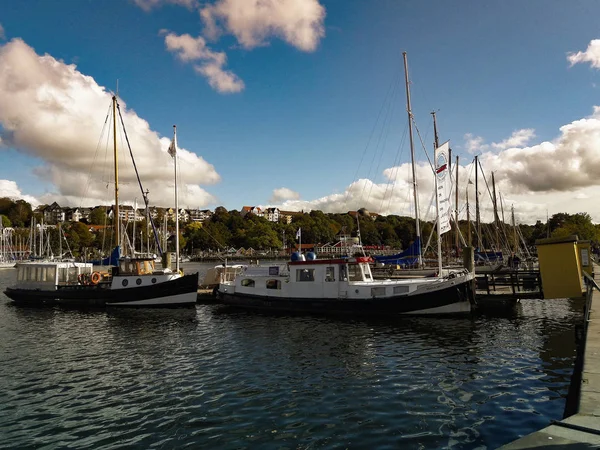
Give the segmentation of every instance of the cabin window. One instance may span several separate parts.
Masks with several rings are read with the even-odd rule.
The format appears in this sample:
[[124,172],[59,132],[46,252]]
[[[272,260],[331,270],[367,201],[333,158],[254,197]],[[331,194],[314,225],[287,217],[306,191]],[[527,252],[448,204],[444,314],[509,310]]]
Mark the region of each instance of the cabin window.
[[56,277],[56,267],[48,267],[47,270],[47,281],[51,281],[54,282]]
[[76,283],[78,282],[78,268],[76,267],[69,267],[68,270],[68,280],[66,281]]
[[386,291],[385,287],[375,287],[371,288],[371,295],[372,297],[379,296],[385,296]]
[[346,265],[341,265],[340,268],[340,280],[344,281],[348,281],[347,270]]
[[349,280],[352,281],[361,281],[363,280],[363,276],[359,265],[349,265],[348,268],[349,276]]
[[241,282],[241,286],[248,287],[254,287],[255,285],[255,281],[252,279],[243,279]]
[[128,281],[129,280],[125,279],[122,281],[122,284],[125,288],[128,284]]
[[364,276],[366,280],[372,280],[372,277],[369,269],[368,264],[364,264],[363,267]]
[[47,268],[45,267],[41,267],[40,274],[40,281],[47,281]]
[[314,281],[314,269],[297,269],[296,272],[296,281],[303,282],[307,281],[311,282]]
[[326,267],[325,277],[325,281],[327,282],[331,282],[335,281],[335,269],[332,265],[331,267]]
[[394,286],[393,293],[396,294],[404,294],[408,293],[409,289],[409,287],[407,286],[396,286],[395,288]]
[[18,275],[17,280],[19,281],[23,281],[25,276],[25,269],[24,267],[20,267],[18,271]]
[[281,289],[281,281],[279,280],[272,279],[266,281],[266,288],[269,289]]

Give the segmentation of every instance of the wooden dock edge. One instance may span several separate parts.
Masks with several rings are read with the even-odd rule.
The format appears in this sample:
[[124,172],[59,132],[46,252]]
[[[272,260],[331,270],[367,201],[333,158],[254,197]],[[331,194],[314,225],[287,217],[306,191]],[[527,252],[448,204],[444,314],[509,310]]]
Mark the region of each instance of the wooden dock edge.
[[[600,448],[600,291],[594,287],[588,300],[589,314],[584,335],[583,367],[581,369],[581,379],[578,410],[576,414],[560,421],[553,421],[548,427],[523,437],[499,448],[508,450],[525,449],[559,448],[580,449]],[[600,267],[596,265],[595,272],[597,282],[600,274]]]

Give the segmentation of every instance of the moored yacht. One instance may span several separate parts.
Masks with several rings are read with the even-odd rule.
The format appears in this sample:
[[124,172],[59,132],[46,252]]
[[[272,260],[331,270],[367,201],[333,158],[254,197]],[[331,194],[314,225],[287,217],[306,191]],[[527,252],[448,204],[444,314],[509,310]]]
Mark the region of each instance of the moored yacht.
[[147,259],[134,259],[122,258],[117,267],[112,267],[107,271],[96,271],[91,263],[63,262],[50,262],[30,263],[19,267],[16,286],[5,289],[5,294],[17,304],[36,306],[57,304],[68,306],[91,307],[114,306],[160,306],[167,307],[191,305],[196,304],[198,274],[185,275],[166,269],[157,270],[154,266],[154,261]]
[[464,269],[446,272],[440,276],[394,280],[373,280],[368,257],[318,260],[309,254],[308,261],[298,257],[284,265],[274,265],[258,267],[250,266],[232,281],[221,283],[218,289],[218,296],[223,303],[248,308],[287,311],[338,313],[351,313],[363,315],[434,314],[465,313],[470,311],[473,298],[473,274]]

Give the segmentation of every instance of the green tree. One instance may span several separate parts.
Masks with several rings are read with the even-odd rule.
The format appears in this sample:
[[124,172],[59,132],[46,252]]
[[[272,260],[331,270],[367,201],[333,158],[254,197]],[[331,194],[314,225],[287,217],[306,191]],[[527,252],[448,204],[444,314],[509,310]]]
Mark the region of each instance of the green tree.
[[90,214],[89,221],[90,224],[99,225],[103,225],[107,224],[107,218],[106,209],[103,207],[98,207],[94,209],[93,209]]

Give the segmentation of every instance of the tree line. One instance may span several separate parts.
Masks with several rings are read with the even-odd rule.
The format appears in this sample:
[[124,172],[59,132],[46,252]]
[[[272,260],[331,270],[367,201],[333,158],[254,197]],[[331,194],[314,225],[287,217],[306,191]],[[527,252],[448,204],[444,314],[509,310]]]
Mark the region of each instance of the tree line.
[[[416,229],[414,218],[394,215],[372,217],[364,208],[353,215],[346,213],[326,213],[316,210],[294,216],[291,223],[271,222],[264,218],[251,214],[242,215],[237,209],[229,211],[221,206],[216,208],[211,218],[205,221],[180,224],[180,247],[184,253],[192,254],[201,251],[221,251],[231,248],[252,248],[256,250],[278,250],[295,246],[297,229],[302,228],[302,243],[317,244],[335,243],[339,235],[358,236],[364,246],[385,246],[395,249],[407,248],[414,241]],[[476,227],[465,220],[458,221],[463,240],[468,243],[470,232],[472,244],[476,247],[497,248],[499,238],[501,248],[511,248],[516,237],[519,245],[534,246],[537,239],[549,237],[562,237],[574,234],[584,240],[600,241],[600,225],[592,223],[591,216],[586,213],[556,213],[545,223],[538,221],[533,225],[519,224],[517,230],[505,224],[481,223],[481,236],[477,235]],[[61,225],[63,251],[70,249],[74,256],[93,256],[107,253],[115,245],[113,229],[106,225],[106,213],[97,208],[87,222],[66,222]],[[34,214],[31,206],[27,201],[0,197],[0,213],[4,227],[14,227],[13,243],[27,243],[30,235],[29,228],[34,218],[38,224],[41,219]],[[135,249],[148,251],[146,242],[154,242],[154,233],[145,220],[136,224]],[[61,244],[59,230],[50,226],[46,231],[45,246],[57,255]],[[429,239],[434,223],[423,221],[421,227],[423,246]],[[174,250],[174,222],[170,221],[167,226],[170,237],[166,250]],[[455,242],[454,231],[445,235],[445,248],[452,248]],[[133,242],[133,224],[129,223],[125,226],[129,242]],[[434,232],[431,241],[432,247],[436,242]],[[162,231],[157,224],[159,235],[163,237]]]

